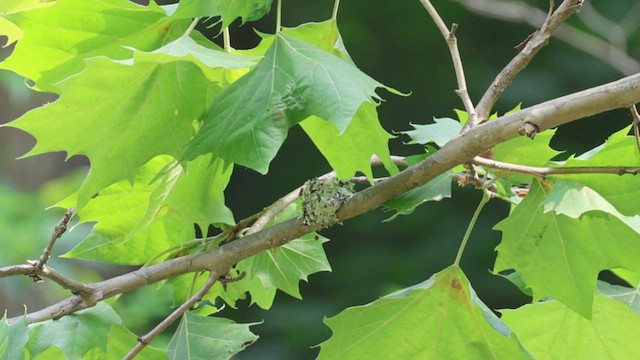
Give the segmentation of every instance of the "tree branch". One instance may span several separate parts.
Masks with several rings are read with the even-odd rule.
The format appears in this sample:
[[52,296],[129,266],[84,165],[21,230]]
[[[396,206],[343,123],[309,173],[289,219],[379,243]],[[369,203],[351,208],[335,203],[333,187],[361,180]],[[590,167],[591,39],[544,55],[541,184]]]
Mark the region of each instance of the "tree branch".
[[420,0],[423,5],[436,24],[447,44],[450,52],[457,80],[458,86],[456,93],[461,99],[466,111],[469,115],[469,121],[477,124],[477,113],[472,101],[468,93],[464,71],[460,55],[457,44],[457,40],[455,33],[458,25],[454,22],[449,30],[435,8],[429,0]]
[[477,156],[473,158],[472,163],[476,165],[508,171],[527,174],[544,178],[545,177],[551,175],[582,174],[609,174],[622,175],[627,174],[636,175],[640,173],[640,167],[614,167],[616,166],[607,167],[538,167],[515,164],[507,163]]
[[[348,199],[336,213],[336,219],[328,225],[339,223],[374,209],[389,200],[409,190],[425,184],[437,176],[459,164],[467,163],[483,151],[500,143],[519,136],[524,125],[529,124],[541,131],[616,108],[626,108],[640,101],[640,73],[603,85],[542,103],[477,126],[453,139],[434,154],[421,162],[375,185],[358,192]],[[97,302],[122,293],[175,276],[187,273],[206,270],[223,274],[234,264],[267,249],[277,247],[303,235],[320,229],[327,224],[306,226],[301,218],[283,222],[233,241],[211,250],[170,260],[103,281],[86,285],[93,292],[84,298],[73,296],[43,309],[26,315],[27,322],[32,323],[62,316],[92,306]],[[20,317],[9,320],[15,322]]]
[[[632,57],[623,49],[575,27],[565,23],[552,35],[565,43],[589,54],[608,64],[624,75],[630,75],[640,72],[640,63]],[[543,24],[546,16],[545,12],[530,5],[523,1],[476,0],[455,0],[471,11],[487,17],[511,22],[528,24],[533,27],[538,27]],[[637,13],[640,8],[639,2],[634,9],[630,10],[629,14],[633,24],[637,28]],[[624,29],[624,20],[620,22],[620,27]]]
[[175,310],[166,318],[147,334],[139,338],[139,341],[136,345],[123,359],[124,360],[132,359],[140,353],[151,341],[165,330],[169,326],[195,305],[198,302],[202,299],[215,283],[218,280],[219,274],[215,272],[211,272],[210,276],[200,290]]
[[573,14],[578,11],[583,1],[581,0],[564,0],[560,6],[547,17],[541,28],[533,33],[525,42],[522,49],[496,77],[475,108],[478,114],[478,122],[474,123],[470,121],[466,123],[463,132],[476,125],[488,119],[489,114],[499,97],[516,76],[526,67],[533,58],[543,47],[547,45],[549,39],[564,22]]

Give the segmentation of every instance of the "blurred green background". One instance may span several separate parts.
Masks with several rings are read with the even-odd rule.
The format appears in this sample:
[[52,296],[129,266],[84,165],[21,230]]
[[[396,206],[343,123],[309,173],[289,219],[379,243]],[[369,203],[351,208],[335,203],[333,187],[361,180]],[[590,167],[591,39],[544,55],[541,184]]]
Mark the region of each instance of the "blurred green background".
[[[390,214],[377,210],[322,232],[330,241],[325,246],[334,272],[311,275],[309,283],[301,283],[302,302],[278,293],[273,309],[266,311],[242,303],[238,309],[225,308],[220,314],[240,322],[264,322],[251,328],[261,338],[236,359],[302,359],[314,357],[318,350],[311,347],[327,339],[331,331],[322,323],[323,317],[332,317],[346,307],[368,303],[389,292],[421,282],[452,263],[469,220],[480,198],[478,191],[454,187],[453,198],[421,206],[411,215],[383,224]],[[349,0],[341,3],[338,23],[347,49],[358,66],[374,78],[412,96],[400,97],[385,93],[385,101],[379,108],[381,122],[388,131],[395,133],[410,129],[409,123],[423,124],[431,122],[433,117],[454,117],[453,109],[463,107],[454,91],[457,87],[449,53],[445,42],[419,1],[379,1]],[[73,191],[86,172],[86,161],[80,157],[64,162],[64,154],[53,154],[18,160],[35,142],[31,137],[14,129],[1,128],[0,138],[0,267],[38,258],[62,212],[44,209]],[[554,38],[503,95],[494,110],[502,113],[521,103],[524,108],[566,94],[618,79],[624,75],[609,64]],[[457,35],[471,98],[476,102],[499,71],[516,53],[513,47],[525,39],[534,29],[528,25],[500,21],[475,14],[455,1],[433,1],[445,21],[459,23]],[[227,192],[228,204],[238,220],[258,211],[310,178],[331,170],[300,128],[293,129],[266,177],[241,167],[236,169]],[[493,309],[519,306],[528,299],[506,280],[490,275],[500,234],[491,228],[508,214],[508,205],[493,200],[482,213],[461,263],[480,298]],[[602,143],[610,134],[632,122],[628,111],[613,111],[560,128],[551,146],[565,152],[562,156],[583,152]],[[69,295],[47,282],[35,285],[27,277],[0,279],[0,309],[8,309],[10,317],[21,314],[25,305],[31,310]],[[27,89],[22,78],[10,72],[0,72],[0,123],[9,122],[28,110],[56,98],[50,95],[34,93]],[[158,300],[152,305],[139,294],[128,294],[119,299],[119,309],[133,331],[141,335],[168,313],[170,302]],[[282,25],[295,26],[305,22],[327,20],[331,15],[333,0],[284,0]],[[82,281],[94,281],[130,269],[56,258],[50,264],[64,273]],[[602,0],[589,3],[602,15],[622,28],[627,18],[640,18],[640,8],[635,0],[607,1]],[[234,22],[231,32],[232,45],[239,49],[255,46],[258,40],[253,28],[266,32],[273,32],[274,11],[260,22],[241,26]],[[584,10],[570,21],[571,26],[608,41],[617,37],[608,32],[597,32],[597,23],[589,19],[590,9]],[[622,42],[630,59],[640,60],[640,32],[634,22],[629,24]],[[81,226],[64,235],[54,250],[54,255],[62,254],[79,242],[89,229]],[[391,144],[392,153],[403,156],[418,153],[421,148],[402,144],[407,139],[399,135]],[[549,1],[525,1],[545,11]],[[8,47],[0,51],[0,58],[5,58],[12,50]],[[155,317],[146,323],[139,314]],[[148,287],[140,292],[155,291],[155,287]]]

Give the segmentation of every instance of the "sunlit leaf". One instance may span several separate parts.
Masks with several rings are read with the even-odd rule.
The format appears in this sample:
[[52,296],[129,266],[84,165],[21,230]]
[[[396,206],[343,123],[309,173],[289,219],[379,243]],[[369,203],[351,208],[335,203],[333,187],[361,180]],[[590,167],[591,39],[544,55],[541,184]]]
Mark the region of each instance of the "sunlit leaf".
[[159,172],[172,161],[168,156],[155,158],[140,169],[132,185],[127,181],[121,181],[103,190],[79,212],[82,222],[97,222],[89,236],[64,256],[77,258],[92,259],[111,263],[142,265],[162,252],[195,238],[193,224],[197,224],[206,229],[209,224],[234,224],[233,216],[224,203],[224,190],[231,175],[232,168],[223,164],[219,159],[212,162],[209,157],[202,157],[186,164],[186,168],[175,167],[158,181],[152,182]]
[[168,346],[168,351],[170,359],[194,359],[225,360],[230,358],[257,340],[258,336],[254,335],[249,329],[249,326],[256,324],[237,324],[228,319],[213,317],[203,317],[186,312],[183,316],[177,329]]
[[530,359],[506,326],[479,300],[463,272],[459,268],[451,267],[436,274],[423,283],[396,292],[366,305],[349,308],[336,316],[325,321],[333,331],[333,336],[321,346],[319,359],[376,359],[382,357],[390,359]]
[[607,269],[623,268],[639,273],[640,255],[640,235],[614,216],[600,212],[589,212],[576,219],[552,212],[545,212],[545,199],[550,190],[540,185],[536,182],[520,205],[515,208],[509,217],[494,227],[503,232],[502,241],[497,248],[498,254],[494,272],[512,269],[518,272],[525,284],[532,290],[534,301],[550,296],[557,299],[576,312],[588,318],[591,316],[592,302],[597,277],[600,271]]
[[66,151],[69,156],[83,154],[90,158],[92,169],[79,191],[77,208],[82,208],[91,197],[105,187],[119,180],[134,178],[138,168],[157,155],[167,154],[176,157],[180,156],[193,131],[193,121],[199,117],[204,110],[209,92],[218,91],[193,63],[181,61],[163,64],[152,62],[137,62],[133,65],[124,65],[101,57],[88,61],[86,69],[79,75],[69,79],[59,85],[65,93],[58,101],[31,111],[9,125],[32,133],[38,142],[28,155],[57,151]]
[[382,161],[385,167],[391,174],[395,174],[398,170],[396,166],[391,160],[388,145],[388,140],[393,137],[383,129],[378,120],[375,105],[371,103],[364,103],[344,132],[341,135],[335,125],[316,116],[311,116],[302,122],[301,126],[309,136],[334,170],[339,178],[348,179],[355,175],[357,171],[362,171],[369,179],[373,178],[373,173],[371,167],[371,155],[377,155]]
[[597,293],[594,298],[592,319],[587,319],[574,312],[569,308],[557,301],[548,301],[541,303],[526,305],[518,309],[501,311],[503,321],[517,334],[518,338],[528,351],[537,359],[634,359],[640,357],[640,343],[637,336],[640,332],[640,314],[634,311],[626,304]]
[[[14,71],[34,81],[37,89],[57,92],[57,82],[83,70],[83,59],[99,56],[106,56],[115,59],[127,59],[133,54],[125,46],[148,51],[157,48],[184,33],[189,24],[189,20],[169,18],[162,9],[153,2],[148,6],[140,6],[128,1],[114,0],[91,1],[75,0],[56,1],[52,6],[0,16],[18,26],[23,33],[15,49],[9,58],[0,64],[0,68]],[[1,27],[0,34],[4,34],[5,27]],[[15,34],[11,33],[9,38],[15,38]]]

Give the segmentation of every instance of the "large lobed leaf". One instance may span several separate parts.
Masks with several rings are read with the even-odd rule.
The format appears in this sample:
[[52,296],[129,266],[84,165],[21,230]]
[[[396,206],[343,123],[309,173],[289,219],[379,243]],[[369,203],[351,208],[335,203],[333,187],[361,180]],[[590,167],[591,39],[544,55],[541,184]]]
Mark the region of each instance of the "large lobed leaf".
[[60,83],[63,94],[58,101],[29,112],[9,125],[30,132],[38,141],[28,155],[64,150],[70,155],[85,154],[91,161],[92,169],[79,191],[77,208],[82,208],[91,197],[105,187],[121,179],[132,179],[138,168],[157,155],[167,154],[176,157],[180,156],[193,131],[193,122],[204,111],[208,93],[217,90],[194,63],[179,61],[164,63],[141,61],[129,66],[103,58],[96,58],[87,62],[87,68],[79,75]]
[[[176,166],[157,181],[152,181],[162,169],[172,162],[169,156],[161,156],[153,159],[142,167],[133,183],[121,181],[104,189],[82,209],[78,213],[82,222],[97,222],[88,237],[64,256],[121,264],[140,265],[145,263],[162,252],[195,238],[193,227],[194,222],[205,230],[211,224],[234,224],[232,212],[224,205],[224,190],[231,176],[232,166],[227,166],[219,159],[212,161],[208,155],[185,164],[185,168]],[[58,206],[72,206],[70,199]]]
[[399,291],[366,305],[347,309],[338,315],[325,321],[333,330],[333,335],[329,340],[322,344],[319,359],[376,359],[382,357],[390,359],[530,359],[528,355],[508,329],[477,297],[464,273],[458,267],[449,267],[422,283]]
[[310,116],[315,115],[334,124],[340,133],[344,132],[360,107],[365,103],[378,99],[374,89],[383,86],[340,58],[317,47],[287,35],[279,34],[275,39],[261,62],[247,74],[222,91],[216,98],[203,116],[204,126],[189,145],[183,159],[188,160],[207,153],[211,153],[228,161],[252,168],[262,173],[267,173],[269,164],[286,138],[289,128]]
[[14,27],[0,27],[0,34],[5,34],[4,29],[9,31],[10,41],[20,38],[11,56],[0,64],[0,69],[12,70],[34,81],[36,89],[47,91],[57,91],[58,87],[56,83],[82,70],[83,60],[97,56],[105,56],[115,59],[131,58],[132,51],[125,48],[127,46],[142,50],[152,50],[175,39],[185,31],[191,20],[183,19],[169,18],[164,11],[152,1],[149,6],[141,6],[124,0],[104,0],[100,1],[66,0],[42,8],[0,15],[6,21],[15,24],[20,28],[21,34],[17,35]]
[[183,316],[177,329],[168,346],[168,354],[171,359],[185,359],[196,360],[200,359],[219,360],[223,360],[228,359],[245,348],[259,338],[248,329],[252,324],[237,324],[230,320],[222,318],[212,317],[203,317],[187,312]]
[[[567,201],[571,201],[570,192],[576,192],[574,187],[560,185],[557,189],[551,190],[546,187],[550,184],[535,182],[525,199],[514,210],[508,218],[497,224],[495,228],[503,232],[502,242],[497,248],[498,253],[494,273],[513,268],[531,290],[535,301],[548,296],[554,297],[576,312],[587,318],[591,317],[593,296],[599,271],[607,269],[623,268],[636,273],[640,272],[640,235],[616,216],[591,207],[590,202],[572,202],[572,215],[583,214],[579,217],[570,217],[554,211],[545,211],[546,206],[548,210],[557,209],[566,209],[566,204],[549,205],[556,203],[558,198],[567,197]],[[552,196],[548,198],[550,191]]]
[[528,351],[538,360],[553,359],[635,359],[640,358],[640,343],[637,338],[640,333],[640,314],[623,302],[611,299],[599,292],[595,296],[593,306],[593,315],[592,319],[587,319],[574,312],[568,307],[557,301],[548,301],[541,303],[526,305],[518,309],[501,311],[503,321],[517,334],[518,338]]

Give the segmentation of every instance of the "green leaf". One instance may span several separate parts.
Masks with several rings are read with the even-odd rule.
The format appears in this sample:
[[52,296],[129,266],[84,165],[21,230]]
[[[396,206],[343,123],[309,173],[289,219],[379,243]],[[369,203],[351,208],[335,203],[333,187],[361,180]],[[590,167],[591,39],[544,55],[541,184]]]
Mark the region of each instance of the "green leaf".
[[640,314],[640,287],[631,288],[617,285],[613,285],[602,281],[598,281],[597,286],[598,291],[609,298],[618,300],[629,305],[629,307],[639,314]]
[[56,102],[31,111],[9,125],[30,132],[37,140],[37,145],[26,155],[65,150],[69,156],[83,154],[90,158],[92,169],[79,191],[77,208],[81,209],[92,196],[107,186],[119,180],[133,178],[138,168],[157,155],[166,154],[176,157],[180,156],[193,131],[193,122],[204,111],[209,93],[218,91],[193,63],[181,61],[163,64],[149,61],[137,62],[133,65],[124,65],[101,57],[88,61],[85,71],[59,84],[65,94]]
[[234,224],[232,212],[224,205],[224,190],[230,179],[232,167],[224,165],[220,158],[212,162],[209,155],[184,164],[187,170],[178,166],[169,171],[158,181],[152,182],[159,172],[172,162],[168,156],[155,158],[141,168],[133,184],[126,181],[119,182],[105,189],[84,208],[78,212],[82,222],[97,222],[92,231],[86,239],[64,256],[69,257],[91,259],[119,264],[142,265],[163,251],[195,238],[194,223],[206,229],[209,224]]
[[[94,348],[82,357],[82,360],[102,360],[121,359],[138,344],[138,337],[122,325],[113,325],[107,340],[106,350],[99,348]],[[165,350],[157,348],[148,344],[142,350],[136,358],[148,360],[164,360],[169,359]],[[53,356],[43,357],[43,352],[40,356],[45,360],[63,358]],[[57,348],[49,348],[52,349],[59,349]]]
[[26,348],[33,357],[51,347],[58,347],[63,351],[67,359],[72,360],[79,359],[93,348],[105,349],[107,340],[110,333],[112,325],[121,323],[120,317],[104,302],[100,302],[95,307],[65,316],[57,320],[51,320],[34,325],[30,328],[29,339]]
[[394,174],[398,172],[397,166],[391,160],[388,145],[388,140],[393,137],[383,129],[378,119],[375,104],[366,102],[362,105],[351,122],[343,133],[339,133],[338,129],[335,125],[316,116],[312,116],[301,122],[301,126],[312,140],[316,146],[327,160],[340,179],[347,179],[352,177],[359,171],[363,172],[368,178],[372,179],[371,159],[372,155],[377,155],[381,160],[389,173]]
[[266,173],[269,165],[287,136],[288,128],[312,115],[316,115],[336,125],[339,133],[343,133],[362,104],[379,98],[375,93],[375,88],[384,86],[341,59],[314,46],[285,35],[278,35],[262,61],[248,73],[226,88],[216,97],[203,118],[205,124],[190,144],[183,158],[188,160],[210,152],[216,157]]
[[268,249],[238,263],[237,267],[239,271],[245,271],[250,278],[259,279],[264,289],[279,289],[296,298],[302,299],[298,285],[300,280],[307,280],[308,275],[322,271],[331,271],[327,258],[322,245],[327,239],[312,233],[303,236],[277,248]]
[[[98,56],[105,56],[115,59],[125,59],[131,57],[132,52],[123,47],[126,46],[147,51],[155,49],[183,34],[189,24],[189,20],[169,18],[162,9],[153,2],[145,7],[121,0],[84,1],[80,0],[57,1],[51,6],[1,16],[5,19],[17,25],[23,34],[11,56],[0,64],[0,69],[12,70],[34,81],[37,89],[45,91],[56,91],[58,82],[84,69],[83,60]],[[9,29],[10,39],[15,38],[15,30]],[[5,34],[4,27],[0,27],[0,34]]]
[[414,189],[408,191],[386,202],[384,205],[385,210],[396,211],[393,215],[385,221],[390,221],[401,215],[408,215],[412,213],[417,206],[429,201],[439,201],[445,198],[451,198],[451,193],[452,171],[447,171],[432,180],[426,184]]
[[222,28],[226,27],[238,17],[242,17],[242,23],[258,20],[267,14],[271,8],[272,0],[235,0],[231,1],[225,0],[181,0],[177,9],[173,16],[177,18],[191,18],[208,16],[221,16],[223,21]]
[[367,305],[350,308],[332,318],[324,320],[332,329],[333,335],[329,340],[322,344],[319,359],[377,359],[383,354],[386,359],[523,359],[529,358],[509,330],[477,297],[465,275],[459,268],[449,267],[422,283],[396,292]]
[[28,335],[28,329],[26,319],[24,316],[9,326],[5,312],[3,317],[0,321],[0,360],[15,360],[24,358],[23,351],[23,346],[27,343]]
[[[620,212],[628,216],[640,214],[640,186],[638,186],[637,176],[627,175],[618,176],[612,175],[601,175],[583,174],[581,175],[571,175],[567,177],[587,186],[600,194]],[[605,143],[578,157],[569,159],[566,163],[567,166],[615,166],[640,167],[640,157],[634,136],[628,136],[629,126],[613,134]]]
[[513,211],[509,217],[494,227],[503,232],[502,241],[497,248],[498,256],[494,269],[495,273],[512,268],[518,272],[525,284],[532,290],[534,301],[549,296],[554,297],[576,312],[588,318],[591,316],[592,300],[598,273],[605,269],[624,268],[638,273],[640,261],[640,235],[615,217],[601,212],[588,212],[577,219],[552,212],[545,212],[545,199],[550,190],[546,188],[549,184],[543,183],[544,187],[537,182],[532,185],[527,196]]
[[528,351],[538,359],[633,359],[640,358],[640,343],[637,338],[640,333],[640,314],[630,309],[628,305],[622,302],[608,298],[597,292],[594,299],[593,317],[589,320],[576,313],[558,301],[552,301],[524,306],[514,310],[502,310],[502,320],[517,334],[518,338]]
[[[144,61],[146,60],[161,63],[167,63],[174,62],[178,60],[188,61],[196,64],[205,75],[212,81],[218,81],[223,77],[220,73],[221,68],[228,69],[239,69],[253,67],[256,63],[259,57],[249,56],[245,56],[203,46],[188,36],[182,36],[172,42],[167,44],[160,48],[149,53],[138,52],[136,55],[136,60]],[[212,42],[211,46],[216,46]]]
[[[561,152],[555,150],[550,147],[549,143],[555,133],[555,129],[542,132],[535,135],[534,140],[525,136],[521,136],[499,144],[493,148],[494,159],[499,161],[521,165],[536,166],[543,166]],[[531,183],[531,176],[511,173],[493,169],[487,170],[507,179],[513,183],[518,184],[527,183]]]
[[401,132],[411,137],[412,141],[408,143],[413,144],[417,143],[424,145],[431,143],[435,143],[440,147],[444,146],[447,142],[460,133],[462,126],[460,122],[449,118],[434,118],[435,123],[425,125],[411,124],[415,130]]
[[249,329],[249,326],[257,324],[237,324],[228,319],[213,317],[203,317],[187,312],[183,316],[177,330],[171,340],[168,346],[168,351],[170,359],[183,359],[187,358],[193,360],[202,359],[217,360],[215,359],[225,360],[230,358],[257,340],[258,336],[254,335]]
[[544,212],[554,211],[557,214],[562,214],[576,219],[586,212],[595,211],[599,211],[607,213],[617,218],[635,231],[640,234],[640,214],[632,217],[622,215],[616,208],[603,197],[595,191],[588,187],[570,180],[561,180],[556,183],[545,199]]

